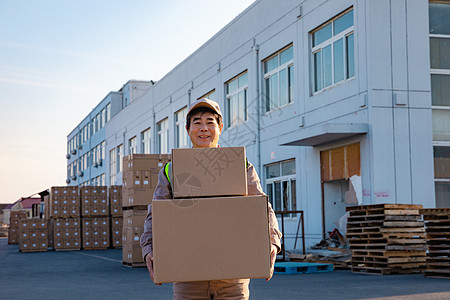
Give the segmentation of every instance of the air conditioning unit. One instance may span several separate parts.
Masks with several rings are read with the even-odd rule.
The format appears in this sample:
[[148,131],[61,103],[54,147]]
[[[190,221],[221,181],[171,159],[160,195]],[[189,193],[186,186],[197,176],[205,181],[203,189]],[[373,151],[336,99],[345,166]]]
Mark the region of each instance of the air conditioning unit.
[[84,176],[84,172],[83,171],[79,171],[78,174],[79,177],[83,177]]
[[66,158],[69,159],[70,159],[71,155],[70,154],[66,154]]
[[71,177],[72,180],[76,180],[77,176],[75,175]]
[[96,161],[93,166],[96,168],[98,167],[98,163]]
[[78,147],[79,150],[82,150],[83,146],[80,144]]
[[71,154],[75,155],[77,152],[76,148],[75,150],[74,148],[71,152]]
[[103,166],[102,165],[103,160],[101,158],[98,163],[99,166]]
[[70,183],[70,179],[66,179],[66,183],[69,184]]

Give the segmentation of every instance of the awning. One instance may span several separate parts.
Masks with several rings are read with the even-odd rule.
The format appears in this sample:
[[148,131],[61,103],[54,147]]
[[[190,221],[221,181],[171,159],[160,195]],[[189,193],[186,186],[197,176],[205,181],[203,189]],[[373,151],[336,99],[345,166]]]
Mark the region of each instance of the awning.
[[314,126],[300,129],[278,138],[278,144],[284,146],[315,146],[336,141],[358,135],[367,133],[369,128],[368,123],[324,123]]

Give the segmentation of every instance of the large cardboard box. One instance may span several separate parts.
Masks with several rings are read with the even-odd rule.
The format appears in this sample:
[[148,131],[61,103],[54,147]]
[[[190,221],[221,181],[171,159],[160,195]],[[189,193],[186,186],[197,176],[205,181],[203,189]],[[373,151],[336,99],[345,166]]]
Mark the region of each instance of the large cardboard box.
[[220,147],[216,148],[208,148],[172,149],[173,167],[172,165],[173,194],[174,198],[204,197],[238,195],[247,195],[247,179],[245,149],[244,147]]
[[184,281],[193,281],[250,278],[268,278],[270,271],[270,246],[267,196],[241,196],[235,197],[201,198],[187,199],[157,200],[153,201],[153,236],[154,278],[156,283]]

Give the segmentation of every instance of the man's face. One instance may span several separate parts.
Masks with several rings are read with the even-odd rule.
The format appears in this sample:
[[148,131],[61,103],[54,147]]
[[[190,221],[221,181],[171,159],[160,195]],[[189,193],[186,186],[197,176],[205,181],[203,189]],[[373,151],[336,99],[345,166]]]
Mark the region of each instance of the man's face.
[[188,130],[188,134],[192,142],[194,148],[206,148],[217,147],[220,135],[223,128],[223,124],[219,126],[216,119],[212,113],[208,112],[201,112],[192,116],[190,122],[190,129]]

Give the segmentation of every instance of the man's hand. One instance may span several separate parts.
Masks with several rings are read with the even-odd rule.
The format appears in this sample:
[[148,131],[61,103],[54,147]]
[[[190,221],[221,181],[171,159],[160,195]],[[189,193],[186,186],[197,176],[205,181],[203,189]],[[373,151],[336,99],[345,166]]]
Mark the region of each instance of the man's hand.
[[276,255],[278,251],[278,248],[274,245],[272,243],[271,247],[270,260],[270,277],[266,278],[266,281],[268,281],[272,278],[274,270],[274,266],[276,259]]
[[[152,254],[147,254],[145,258],[147,267],[150,274],[151,279],[154,283],[153,265],[153,259],[151,255]],[[163,284],[159,283],[155,283],[155,285],[157,285],[161,286]]]

